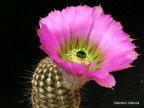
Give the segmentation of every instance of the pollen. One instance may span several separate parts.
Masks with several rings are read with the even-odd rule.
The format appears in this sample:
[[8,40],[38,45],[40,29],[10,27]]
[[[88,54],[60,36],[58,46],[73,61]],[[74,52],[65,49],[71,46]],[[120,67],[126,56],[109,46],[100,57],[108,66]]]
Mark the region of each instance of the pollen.
[[69,62],[70,61],[71,61],[75,63],[82,64],[82,63],[87,65],[91,63],[92,62],[92,58],[90,54],[88,54],[88,53],[85,49],[84,51],[84,47],[82,50],[74,49],[70,51],[66,54],[66,56]]
[[84,63],[85,64],[89,64],[88,60],[79,58],[79,57],[72,55],[71,57],[71,61],[72,61],[79,64]]

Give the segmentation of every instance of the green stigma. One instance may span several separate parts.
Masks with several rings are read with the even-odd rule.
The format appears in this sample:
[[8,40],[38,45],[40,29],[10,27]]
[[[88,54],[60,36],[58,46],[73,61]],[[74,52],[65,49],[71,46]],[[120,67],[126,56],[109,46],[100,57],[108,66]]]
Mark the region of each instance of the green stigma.
[[86,58],[87,55],[86,54],[84,51],[78,51],[76,54],[77,57],[82,58],[80,59]]

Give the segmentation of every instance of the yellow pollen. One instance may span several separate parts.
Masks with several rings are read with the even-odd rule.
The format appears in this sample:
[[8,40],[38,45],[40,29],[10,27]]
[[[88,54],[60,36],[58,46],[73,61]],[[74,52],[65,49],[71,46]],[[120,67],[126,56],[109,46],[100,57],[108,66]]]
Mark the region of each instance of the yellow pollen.
[[72,61],[79,64],[83,63],[87,65],[89,64],[88,58],[87,57],[82,59],[74,55],[71,56],[71,61]]
[[84,53],[85,52],[87,56],[85,58],[81,58],[76,55],[76,53],[80,50],[74,49],[70,51],[66,54],[68,61],[70,61],[75,63],[82,64],[82,63],[87,65],[92,62],[91,54],[90,56],[84,49]]

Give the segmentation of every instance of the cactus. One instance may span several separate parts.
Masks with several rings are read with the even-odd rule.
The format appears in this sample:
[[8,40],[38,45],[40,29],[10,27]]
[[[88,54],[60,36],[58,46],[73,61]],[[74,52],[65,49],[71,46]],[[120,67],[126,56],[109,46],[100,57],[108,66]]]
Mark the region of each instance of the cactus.
[[[78,108],[80,104],[80,89],[88,80],[93,80],[103,87],[110,88],[114,87],[116,83],[115,79],[111,72],[121,70],[127,68],[132,67],[131,63],[137,58],[139,54],[134,50],[137,47],[132,43],[132,39],[123,31],[120,23],[115,21],[110,15],[106,15],[103,10],[101,6],[90,7],[85,5],[83,6],[71,6],[66,8],[61,11],[55,10],[50,13],[39,21],[40,27],[37,31],[41,43],[40,48],[49,56],[42,60],[38,65],[33,76],[32,85],[32,95],[31,97],[33,108]],[[49,59],[50,56],[53,60]]]
[[81,78],[80,76],[76,76],[64,71],[65,70],[60,69],[49,57],[47,57],[40,61],[40,62],[37,66],[33,75],[32,86],[32,95],[31,97],[33,108],[79,108],[80,102],[80,88],[89,80],[87,79]]

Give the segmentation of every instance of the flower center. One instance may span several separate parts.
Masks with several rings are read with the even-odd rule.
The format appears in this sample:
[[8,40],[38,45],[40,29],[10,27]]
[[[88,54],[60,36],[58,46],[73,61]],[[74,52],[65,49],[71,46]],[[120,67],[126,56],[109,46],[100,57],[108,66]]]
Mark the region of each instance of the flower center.
[[91,63],[92,62],[92,58],[90,54],[88,54],[88,52],[84,49],[80,50],[76,49],[72,49],[74,50],[69,51],[66,55],[67,60],[70,61],[80,64],[83,63],[87,65]]
[[99,49],[97,45],[96,44],[95,42],[95,44],[89,41],[89,43],[85,44],[85,39],[84,41],[82,37],[79,37],[79,39],[71,39],[69,43],[69,41],[64,43],[66,44],[63,46],[61,46],[61,48],[58,52],[60,58],[67,62],[71,62],[79,64],[84,64],[88,66],[92,63],[95,62],[96,62],[96,64],[95,68],[91,69],[90,71],[96,70],[100,68],[103,64],[103,54],[101,52],[100,47]]
[[77,57],[82,58],[80,59],[86,58],[87,55],[86,54],[84,51],[78,51],[76,54]]

